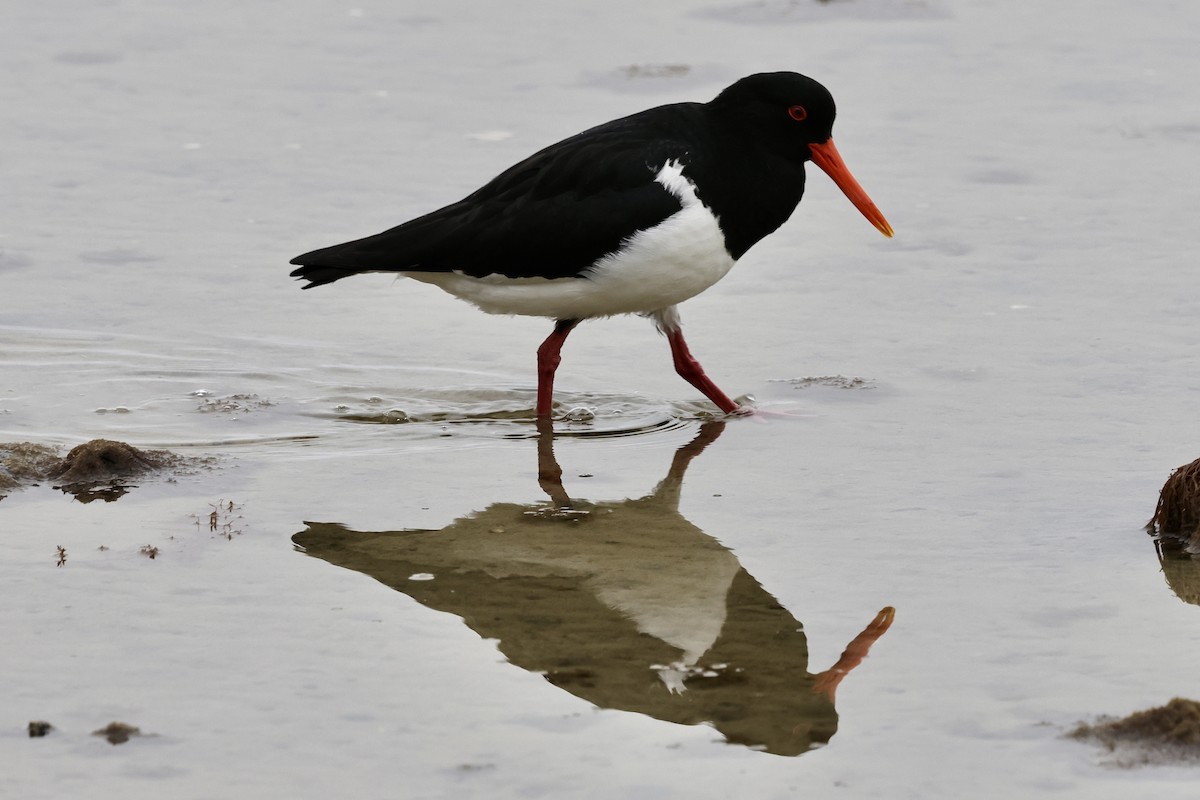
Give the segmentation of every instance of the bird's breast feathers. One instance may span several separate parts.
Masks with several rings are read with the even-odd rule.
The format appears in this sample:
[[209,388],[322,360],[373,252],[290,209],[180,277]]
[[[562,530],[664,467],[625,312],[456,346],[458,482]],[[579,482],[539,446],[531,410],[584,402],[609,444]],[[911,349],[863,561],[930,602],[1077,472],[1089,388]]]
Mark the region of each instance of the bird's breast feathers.
[[734,264],[716,216],[703,202],[678,161],[671,160],[660,168],[653,179],[678,200],[682,207],[657,225],[634,232],[613,252],[603,256],[577,276],[551,279],[530,277],[511,278],[496,274],[473,278],[460,272],[404,272],[407,276],[434,285],[491,313],[549,317],[557,319],[580,319],[629,313],[650,314],[680,303],[706,290],[727,274]]

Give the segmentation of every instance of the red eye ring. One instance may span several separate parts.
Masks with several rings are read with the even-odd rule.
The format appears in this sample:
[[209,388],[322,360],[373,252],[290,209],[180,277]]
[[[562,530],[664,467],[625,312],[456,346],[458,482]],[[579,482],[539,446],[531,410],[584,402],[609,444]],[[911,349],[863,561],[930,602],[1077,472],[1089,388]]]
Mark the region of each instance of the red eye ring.
[[788,108],[788,113],[791,118],[796,121],[804,121],[807,117],[807,111],[803,105],[794,105]]

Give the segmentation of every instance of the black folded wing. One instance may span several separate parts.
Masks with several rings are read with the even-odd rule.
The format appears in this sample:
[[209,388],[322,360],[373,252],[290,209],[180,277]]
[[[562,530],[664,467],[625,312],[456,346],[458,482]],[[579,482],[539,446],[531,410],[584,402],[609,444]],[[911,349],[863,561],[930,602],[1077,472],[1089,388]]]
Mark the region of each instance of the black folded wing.
[[461,201],[372,236],[306,253],[290,262],[301,267],[290,274],[309,281],[306,289],[364,271],[460,272],[477,277],[496,274],[514,278],[527,277],[561,278],[581,276],[600,258],[617,250],[634,233],[655,226],[682,208],[679,200],[654,179],[662,166],[673,159],[688,163],[687,130],[699,112],[694,104],[680,104],[653,109],[588,130],[549,147],[516,164]]

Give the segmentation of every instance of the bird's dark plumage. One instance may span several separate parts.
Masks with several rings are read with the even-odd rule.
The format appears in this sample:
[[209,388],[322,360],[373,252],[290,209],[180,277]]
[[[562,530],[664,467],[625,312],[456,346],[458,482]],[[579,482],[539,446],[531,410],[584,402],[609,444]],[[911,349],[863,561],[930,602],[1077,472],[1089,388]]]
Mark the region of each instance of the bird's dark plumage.
[[[623,128],[611,129],[611,123],[552,146],[515,165],[463,200],[378,234],[298,256],[292,263],[306,265],[292,274],[320,283],[306,271],[326,267],[339,269],[329,280],[368,270],[441,272],[457,270],[474,277],[497,274],[512,278],[525,277],[567,278],[577,276],[601,257],[616,250],[632,231],[650,228],[681,209],[680,202],[653,180],[653,166],[665,163],[672,148],[667,142],[632,140]],[[613,158],[615,152],[629,157]]]
[[831,96],[817,82],[790,72],[747,77],[725,90],[712,103],[678,103],[654,108],[589,129],[540,151],[508,169],[465,199],[376,235],[306,253],[291,260],[300,267],[291,274],[310,281],[309,288],[365,271],[460,271],[475,277],[487,276],[564,278],[580,275],[599,258],[617,250],[631,233],[655,226],[680,209],[680,202],[652,178],[670,159],[680,160],[685,176],[698,186],[701,199],[722,220],[728,249],[734,260],[785,221],[803,195],[805,148],[797,146],[796,123],[778,112],[798,96],[817,94],[812,116],[826,119],[817,135],[828,139],[835,111]]

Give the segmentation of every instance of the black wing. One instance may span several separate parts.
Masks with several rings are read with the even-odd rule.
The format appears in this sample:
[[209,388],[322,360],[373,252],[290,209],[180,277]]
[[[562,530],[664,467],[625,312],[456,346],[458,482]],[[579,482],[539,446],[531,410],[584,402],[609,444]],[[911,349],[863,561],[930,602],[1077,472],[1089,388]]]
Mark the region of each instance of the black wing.
[[695,129],[698,104],[679,104],[657,108],[594,128],[551,146],[518,163],[463,200],[373,236],[307,253],[290,261],[301,267],[290,274],[308,280],[306,289],[365,271],[459,271],[472,276],[542,277],[555,278],[579,276],[598,259],[617,250],[634,233],[654,226],[682,208],[679,200],[653,179],[661,167],[672,158],[687,162],[687,131]]

